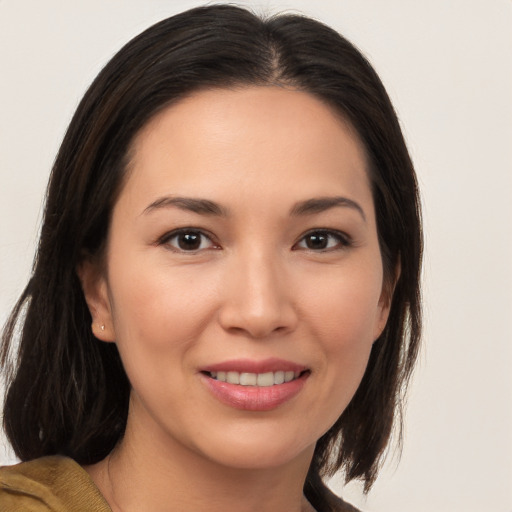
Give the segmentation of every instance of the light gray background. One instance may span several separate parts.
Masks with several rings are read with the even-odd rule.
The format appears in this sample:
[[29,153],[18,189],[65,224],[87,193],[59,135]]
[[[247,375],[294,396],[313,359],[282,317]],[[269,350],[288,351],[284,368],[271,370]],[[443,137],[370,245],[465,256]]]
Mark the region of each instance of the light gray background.
[[[308,0],[256,1],[238,2],[269,13],[293,8],[329,23],[358,45],[374,64],[396,105],[418,173],[423,195],[426,238],[426,253],[424,275],[426,324],[424,346],[409,402],[403,456],[398,468],[391,460],[367,500],[353,484],[343,494],[368,512],[512,512],[512,504],[512,128],[512,0]],[[182,0],[0,0],[0,320],[4,320],[28,277],[39,227],[43,194],[51,164],[73,111],[90,81],[114,52],[132,36],[164,17],[201,3]],[[15,460],[0,436],[0,464]]]

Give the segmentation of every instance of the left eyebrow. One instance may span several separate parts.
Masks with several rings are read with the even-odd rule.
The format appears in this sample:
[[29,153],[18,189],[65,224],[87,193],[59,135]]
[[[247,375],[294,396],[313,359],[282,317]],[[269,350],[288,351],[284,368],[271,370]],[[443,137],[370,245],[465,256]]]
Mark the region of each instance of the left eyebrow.
[[174,207],[182,210],[189,211],[202,215],[227,216],[227,211],[218,204],[212,201],[205,199],[201,199],[186,197],[176,197],[166,196],[158,199],[153,202],[144,209],[142,213],[146,214],[152,211],[164,208]]
[[310,215],[323,212],[332,208],[343,207],[354,209],[359,213],[365,222],[367,220],[366,215],[362,207],[356,202],[348,198],[339,196],[332,197],[322,197],[309,199],[295,204],[290,211],[290,215],[295,216]]

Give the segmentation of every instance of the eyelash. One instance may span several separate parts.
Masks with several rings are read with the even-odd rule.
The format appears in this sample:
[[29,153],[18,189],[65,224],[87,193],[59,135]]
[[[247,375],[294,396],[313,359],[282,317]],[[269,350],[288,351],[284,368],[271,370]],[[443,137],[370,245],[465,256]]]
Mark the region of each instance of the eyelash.
[[316,249],[308,247],[303,247],[303,249],[313,252],[327,252],[339,250],[352,246],[352,241],[348,235],[337,230],[325,229],[314,229],[306,233],[294,244],[293,248],[297,247],[300,243],[305,241],[309,237],[315,236],[318,237],[326,238],[329,245],[329,239],[337,241],[334,246]]
[[[213,240],[212,236],[200,229],[192,228],[181,228],[166,234],[158,240],[158,245],[165,245],[177,252],[194,254],[207,249],[220,249],[221,247]],[[343,249],[352,246],[352,241],[349,236],[336,230],[324,229],[314,229],[306,233],[293,245],[292,250],[305,250],[316,253],[330,252]],[[199,247],[188,250],[178,246],[171,244],[171,240],[176,239],[181,235],[186,236],[199,237]],[[300,246],[301,243],[306,243],[307,237],[315,237],[319,239],[327,240],[327,247],[316,248]],[[210,242],[210,247],[201,247],[205,239]],[[335,240],[334,246],[329,246],[330,241]]]
[[211,243],[212,247],[207,248],[218,249],[221,247],[213,241],[212,236],[205,233],[202,230],[194,228],[181,228],[166,234],[158,240],[158,245],[165,245],[169,247],[176,252],[193,254],[201,251],[207,249],[204,247],[200,247],[195,249],[189,250],[174,246],[170,243],[172,239],[177,239],[180,235],[187,236],[185,235],[199,236],[201,240],[200,241],[201,246],[205,238]]

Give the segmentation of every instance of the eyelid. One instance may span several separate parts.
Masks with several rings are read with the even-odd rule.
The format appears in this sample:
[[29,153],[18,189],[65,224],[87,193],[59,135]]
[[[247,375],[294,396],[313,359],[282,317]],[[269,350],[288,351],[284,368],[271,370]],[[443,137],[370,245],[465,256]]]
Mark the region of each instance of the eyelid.
[[[309,230],[301,236],[293,246],[292,250],[297,250],[301,249],[317,253],[334,251],[338,250],[342,250],[353,245],[353,241],[351,237],[345,233],[341,231],[335,229],[325,228],[315,228]],[[306,239],[306,237],[314,234],[320,234],[326,236],[332,237],[338,240],[338,244],[334,247],[327,248],[323,249],[314,249],[306,247],[302,248],[297,246]]]
[[[169,249],[181,254],[195,254],[210,249],[221,249],[213,234],[212,234],[202,228],[191,227],[184,227],[169,231],[157,239],[156,245],[166,245]],[[301,249],[317,253],[334,251],[344,249],[353,245],[353,241],[351,237],[345,233],[336,229],[324,228],[315,228],[309,230],[301,235],[293,245],[291,250],[299,250]],[[181,234],[189,234],[191,233],[197,234],[209,240],[209,247],[205,248],[201,248],[194,250],[186,250],[173,246],[168,242]],[[314,234],[321,235],[333,238],[338,242],[335,247],[329,247],[322,249],[317,249],[305,247],[299,247],[299,244],[305,240],[308,236]]]
[[[188,227],[173,229],[157,239],[157,245],[165,245],[172,251],[183,254],[196,254],[205,250],[212,249],[220,249],[220,245],[215,241],[215,237],[210,233],[202,228]],[[208,239],[211,243],[210,247],[206,248],[202,248],[195,250],[186,250],[173,246],[168,242],[181,234],[189,234],[191,233],[197,234]]]

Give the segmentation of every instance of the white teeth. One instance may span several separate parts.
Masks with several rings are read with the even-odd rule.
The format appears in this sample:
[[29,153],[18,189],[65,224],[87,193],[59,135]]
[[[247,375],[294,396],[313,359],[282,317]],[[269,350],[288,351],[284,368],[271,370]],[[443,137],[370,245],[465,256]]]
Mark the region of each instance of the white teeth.
[[299,377],[301,372],[287,371],[281,371],[261,373],[254,373],[230,371],[220,371],[218,372],[210,372],[210,376],[214,379],[232,384],[237,384],[245,386],[249,386],[268,387],[273,385],[277,385],[289,382]]
[[285,382],[289,382],[294,379],[295,376],[295,372],[291,371],[286,371],[284,375],[284,380]]
[[269,373],[257,374],[257,386],[266,387],[274,385],[274,373],[272,372],[267,372]]
[[283,371],[278,371],[274,373],[274,384],[280,384],[284,383],[285,377],[285,372]]
[[226,380],[228,383],[235,384],[239,384],[240,382],[240,374],[237,372],[233,371],[229,371],[228,373],[227,371],[227,376]]
[[246,386],[255,386],[257,383],[257,374],[253,373],[241,373],[240,376],[240,384]]

